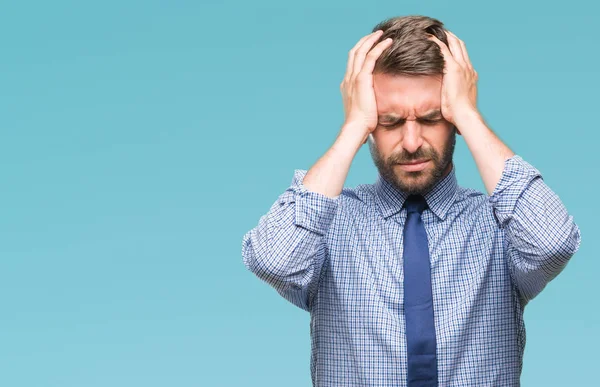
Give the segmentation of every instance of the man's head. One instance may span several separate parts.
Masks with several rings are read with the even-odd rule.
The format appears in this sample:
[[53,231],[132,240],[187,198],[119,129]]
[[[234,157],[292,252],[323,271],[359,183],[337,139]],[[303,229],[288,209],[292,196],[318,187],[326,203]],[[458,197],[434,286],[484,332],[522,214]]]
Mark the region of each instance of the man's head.
[[[451,170],[457,129],[449,122],[443,119],[441,112],[441,92],[444,58],[435,42],[427,39],[427,34],[432,34],[448,45],[442,22],[435,19],[423,16],[406,16],[386,20],[374,27],[373,31],[382,30],[381,40],[391,37],[393,41],[392,45],[382,53],[376,63],[373,76],[374,88],[378,112],[378,126],[369,137],[369,148],[374,162],[382,176],[397,188],[411,194],[425,194]],[[423,165],[405,165],[426,159]]]

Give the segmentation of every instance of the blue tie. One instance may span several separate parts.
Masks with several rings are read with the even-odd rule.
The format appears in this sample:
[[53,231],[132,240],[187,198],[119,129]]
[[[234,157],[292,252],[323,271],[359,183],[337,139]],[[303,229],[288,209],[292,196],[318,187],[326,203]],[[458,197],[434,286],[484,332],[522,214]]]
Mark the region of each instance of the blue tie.
[[436,350],[436,339],[434,321],[432,294],[430,261],[427,236],[421,217],[422,212],[427,206],[425,199],[419,195],[411,195],[406,200],[407,217],[404,229],[404,251],[403,255],[404,269],[404,310],[406,322],[406,329],[408,376],[408,387],[425,387],[438,386],[438,380]]

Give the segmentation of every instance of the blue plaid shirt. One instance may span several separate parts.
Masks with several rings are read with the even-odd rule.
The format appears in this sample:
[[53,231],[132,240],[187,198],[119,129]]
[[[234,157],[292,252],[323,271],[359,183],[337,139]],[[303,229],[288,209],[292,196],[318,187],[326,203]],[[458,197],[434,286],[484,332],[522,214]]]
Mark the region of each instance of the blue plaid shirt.
[[[269,284],[290,302],[310,313],[311,354],[310,367],[313,386],[406,386],[407,373],[405,327],[403,308],[403,229],[407,210],[402,209],[406,194],[398,191],[378,175],[377,182],[344,189],[339,197],[331,198],[307,190],[302,182],[307,170],[295,170],[292,184],[260,219],[257,226],[244,235],[242,246],[243,263],[250,271]],[[519,386],[525,340],[524,308],[565,266],[580,245],[580,230],[555,193],[546,185],[537,169],[516,155],[506,161],[500,181],[491,196],[458,186],[454,169],[425,196],[429,207],[422,215],[429,242],[439,378],[440,386]]]

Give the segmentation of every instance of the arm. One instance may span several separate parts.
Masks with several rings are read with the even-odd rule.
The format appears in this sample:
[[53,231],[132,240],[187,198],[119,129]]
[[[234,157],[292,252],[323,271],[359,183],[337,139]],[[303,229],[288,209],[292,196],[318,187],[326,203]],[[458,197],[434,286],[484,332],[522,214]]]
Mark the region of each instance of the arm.
[[319,275],[327,254],[324,238],[338,208],[340,194],[353,158],[358,150],[365,135],[356,135],[349,123],[341,131],[334,145],[315,164],[309,171],[296,170],[292,184],[271,207],[268,213],[261,217],[257,226],[246,234],[243,239],[242,255],[246,267],[277,290],[282,296],[297,306],[308,311],[310,307],[310,302],[316,291]]
[[346,120],[333,146],[315,164],[308,172],[297,169],[291,185],[272,206],[267,214],[261,217],[257,226],[244,235],[242,246],[243,261],[246,267],[277,290],[285,298],[297,306],[308,311],[316,291],[321,270],[327,257],[325,236],[340,204],[338,197],[341,192],[353,158],[377,123],[377,109],[372,82],[372,73],[377,57],[391,44],[391,40],[385,40],[372,47],[382,34],[378,31],[362,38],[350,52],[346,76],[341,85],[346,115]]
[[477,98],[477,84],[478,76],[471,63],[464,43],[449,31],[446,31],[448,46],[433,35],[429,38],[438,45],[444,58],[445,70],[442,80],[442,94],[441,98],[442,112],[446,120],[454,124],[458,131],[464,138],[467,145],[474,158],[488,194],[492,192],[500,179],[504,166],[505,161],[514,154],[492,131],[485,123],[476,106]]
[[485,124],[477,112],[466,110],[457,115],[457,122],[477,165],[489,196],[489,203],[492,207],[498,225],[506,231],[506,246],[509,268],[516,287],[526,303],[533,298],[554,278],[561,272],[572,255],[577,251],[580,241],[579,229],[557,196],[544,182],[540,173],[519,156],[514,154]]
[[508,262],[513,280],[525,303],[532,299],[554,278],[562,271],[569,260],[579,248],[581,238],[579,229],[556,194],[545,184],[539,171],[518,156],[507,159],[501,179],[489,199],[499,227],[505,229]]
[[456,125],[460,130],[477,166],[488,195],[491,195],[501,178],[506,161],[515,155],[495,134],[485,123],[483,119],[476,109],[467,108],[460,111],[456,116]]
[[580,242],[580,231],[558,197],[544,182],[539,172],[514,153],[487,127],[476,108],[476,88],[477,74],[472,67],[464,43],[448,30],[447,35],[449,48],[435,37],[430,38],[439,45],[445,60],[446,69],[442,89],[442,110],[447,119],[455,124],[460,131],[476,162],[489,196],[489,203],[499,226],[505,230],[508,265],[516,287],[526,302],[534,297],[554,278],[561,272],[572,255],[578,250]]
[[308,191],[302,182],[307,171],[296,170],[292,184],[278,199],[272,206],[267,214],[261,217],[257,226],[244,235],[242,246],[242,255],[245,266],[258,277],[276,289],[282,296],[295,305],[305,310],[309,310],[311,297],[315,292],[320,272],[326,257],[324,237],[337,211],[338,201],[315,192]]

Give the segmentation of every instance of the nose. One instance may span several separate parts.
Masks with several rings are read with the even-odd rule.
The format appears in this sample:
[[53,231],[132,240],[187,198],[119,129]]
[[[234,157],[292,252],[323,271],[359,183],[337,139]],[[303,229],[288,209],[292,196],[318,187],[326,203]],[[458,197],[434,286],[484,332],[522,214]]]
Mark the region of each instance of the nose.
[[421,135],[421,130],[420,125],[416,122],[412,120],[407,120],[404,125],[403,131],[402,142],[402,146],[407,152],[412,153],[416,152],[420,148],[423,143],[423,139]]

